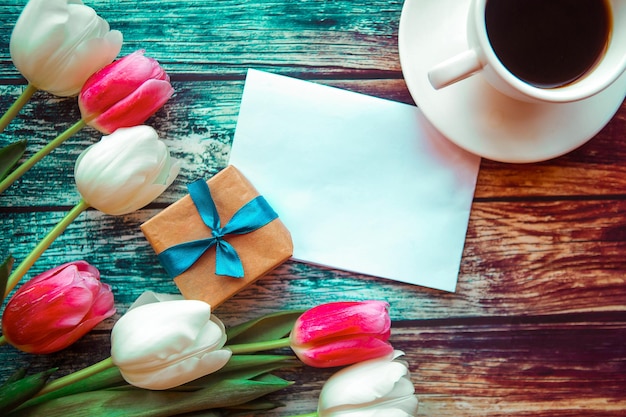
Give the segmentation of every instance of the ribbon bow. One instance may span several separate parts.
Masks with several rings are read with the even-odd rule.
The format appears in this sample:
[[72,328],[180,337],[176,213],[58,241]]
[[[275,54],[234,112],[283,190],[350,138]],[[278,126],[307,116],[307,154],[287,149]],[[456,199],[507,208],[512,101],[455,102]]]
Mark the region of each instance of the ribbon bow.
[[243,277],[244,273],[241,261],[235,249],[224,238],[229,235],[245,234],[261,228],[273,220],[278,216],[262,196],[258,196],[247,203],[236,212],[231,219],[224,227],[220,227],[220,219],[208,186],[204,180],[197,180],[188,185],[189,193],[205,225],[211,229],[212,237],[182,243],[171,247],[160,253],[158,257],[168,274],[172,277],[178,276],[190,267],[211,247],[216,246],[216,275],[225,275],[237,278]]

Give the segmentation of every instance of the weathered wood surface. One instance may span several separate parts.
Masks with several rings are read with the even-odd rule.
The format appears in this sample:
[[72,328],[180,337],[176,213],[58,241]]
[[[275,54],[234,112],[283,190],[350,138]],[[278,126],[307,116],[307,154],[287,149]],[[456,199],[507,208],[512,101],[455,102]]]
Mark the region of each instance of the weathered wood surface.
[[[554,160],[534,164],[512,165],[483,160],[479,176],[456,293],[448,293],[289,261],[218,308],[217,313],[228,325],[282,308],[306,308],[323,301],[376,298],[389,300],[394,324],[392,343],[407,353],[423,416],[623,416],[626,409],[626,112],[626,102],[615,117],[595,138],[575,151]],[[171,75],[177,94],[148,123],[155,127],[184,167],[178,180],[152,206],[122,217],[106,216],[92,209],[80,216],[33,267],[30,276],[61,263],[82,257],[98,267],[115,292],[119,313],[66,351],[40,358],[22,354],[6,346],[0,348],[0,379],[19,366],[29,365],[33,371],[57,365],[65,374],[108,356],[108,336],[113,323],[143,289],[176,292],[137,226],[186,193],[185,186],[190,180],[213,175],[227,165],[247,68],[253,67],[410,104],[414,103],[403,80],[397,53],[397,31],[402,2],[377,0],[358,4],[350,0],[293,2],[278,0],[200,2],[99,0],[87,2],[126,37],[122,55],[140,48],[159,60]],[[21,259],[78,199],[72,179],[75,156],[101,136],[94,129],[85,128],[34,168],[0,197],[0,250]],[[60,99],[39,91],[0,137],[0,147],[17,137],[30,139],[28,151],[32,153],[80,118],[75,98]],[[0,0],[0,111],[4,111],[24,87],[24,81],[9,60],[8,45],[11,29],[25,1]],[[313,411],[320,388],[332,372],[304,368],[285,375],[298,383],[274,397],[287,402],[286,408],[262,415],[282,416]]]

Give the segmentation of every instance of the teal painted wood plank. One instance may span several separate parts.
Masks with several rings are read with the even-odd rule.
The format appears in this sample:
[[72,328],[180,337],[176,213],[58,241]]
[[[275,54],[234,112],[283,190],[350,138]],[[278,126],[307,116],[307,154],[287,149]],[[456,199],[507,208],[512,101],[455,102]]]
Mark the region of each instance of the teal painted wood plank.
[[[400,69],[397,54],[397,31],[402,1],[374,0],[355,5],[352,0],[330,1],[311,0],[292,2],[266,0],[246,1],[222,0],[214,2],[200,1],[116,1],[98,0],[85,2],[108,21],[111,27],[121,31],[124,36],[123,55],[138,49],[145,49],[147,54],[159,60],[167,70],[175,74],[232,75],[243,75],[249,66],[295,73],[317,73],[338,74],[355,71],[386,71],[398,73]],[[0,77],[15,79],[20,76],[9,63],[8,45],[12,29],[25,0],[2,0],[0,6]]]

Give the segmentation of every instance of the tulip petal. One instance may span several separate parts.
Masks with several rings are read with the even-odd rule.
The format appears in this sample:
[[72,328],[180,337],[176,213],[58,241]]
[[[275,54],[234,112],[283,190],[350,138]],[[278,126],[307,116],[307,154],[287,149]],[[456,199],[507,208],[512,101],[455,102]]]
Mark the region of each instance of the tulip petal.
[[139,50],[110,64],[96,72],[85,82],[79,97],[79,105],[83,119],[88,120],[104,112],[132,93],[148,80],[154,80],[169,81],[169,77],[154,59],[143,56],[145,50]]
[[16,67],[24,74],[34,73],[46,63],[50,55],[60,49],[64,40],[64,26],[68,23],[69,15],[65,0],[30,0],[22,11],[13,29],[10,42],[10,53]]
[[64,292],[49,300],[46,306],[44,306],[39,313],[42,315],[46,313],[46,320],[50,325],[58,329],[71,328],[81,323],[89,311],[94,300],[93,293],[88,289],[77,285],[67,288]]
[[129,311],[133,309],[142,305],[160,302],[178,300],[182,300],[185,298],[180,294],[176,294],[158,293],[151,291],[145,291],[129,306]]
[[[318,417],[411,417],[416,415],[416,411],[411,412],[407,412],[402,409],[392,408],[392,404],[383,408],[362,408],[355,410],[328,410],[324,412],[319,412]],[[416,397],[413,396],[408,399],[415,403],[415,409],[417,409],[417,404],[418,402]]]
[[[210,315],[210,306],[202,301],[192,300],[175,300],[149,304],[132,309],[119,319],[112,331],[112,359],[121,368],[148,368],[154,364],[158,365],[166,361],[174,361],[182,357],[195,353],[188,350],[189,346],[193,346],[200,329],[210,328],[209,332],[212,336],[211,345],[222,340],[221,328],[223,324]],[[206,336],[204,342],[208,344]]]
[[[74,53],[62,69],[62,72],[59,71],[56,78],[51,78],[48,82],[49,86],[39,87],[41,89],[62,97],[74,96],[78,94],[86,79],[98,70],[113,61],[118,54],[122,43],[122,33],[116,30],[112,30],[100,38],[86,40],[74,50]],[[77,82],[77,80],[83,80],[83,82]]]
[[300,347],[292,344],[292,348],[300,360],[307,365],[317,367],[330,367],[341,366],[376,358],[387,355],[393,352],[393,348],[391,344],[374,336],[363,335],[344,339],[328,340],[324,344]]
[[119,215],[132,212],[147,205],[164,192],[178,175],[180,168],[178,161],[171,159],[162,172],[167,174],[166,179],[164,183],[158,182],[148,182],[138,189],[128,204],[121,206],[115,212],[109,211],[109,214]]
[[156,131],[149,126],[141,125],[128,128],[121,128],[112,134],[103,137],[101,141],[87,148],[78,158],[75,165],[75,181],[82,198],[93,207],[107,214],[118,215],[129,213],[147,205],[162,193],[175,180],[180,168],[179,163],[170,157],[166,144],[159,140]]
[[[18,343],[23,341],[16,335],[21,334],[25,340],[36,341],[45,338],[51,333],[65,333],[66,329],[76,326],[82,321],[93,303],[93,293],[87,286],[92,277],[88,274],[84,277],[74,264],[66,264],[64,268],[51,274],[46,273],[46,279],[28,283],[22,287],[21,291],[14,296],[6,309],[14,316],[10,324],[16,328],[12,340]],[[99,280],[94,283],[99,286]]]
[[139,50],[104,67],[89,78],[81,90],[79,97],[79,106],[83,120],[93,127],[104,133],[110,133],[119,128],[139,125],[145,121],[167,102],[174,92],[169,81],[169,76],[156,60],[143,56],[144,50]]
[[11,36],[10,51],[13,62],[20,72],[37,88],[62,96],[69,96],[77,94],[87,78],[97,70],[112,61],[121,49],[122,37],[120,31],[109,31],[109,24],[97,15],[94,10],[78,1],[56,0],[31,0],[26,5],[17,21]]
[[111,316],[115,313],[115,308],[107,311],[108,316],[95,316],[89,319],[83,321],[66,333],[57,335],[53,338],[47,338],[51,342],[38,348],[38,353],[42,354],[55,352],[61,350],[74,343],[90,331],[104,319]]
[[50,353],[67,347],[88,332],[101,321],[115,313],[113,296],[109,286],[100,282],[98,269],[83,261],[64,264],[45,272],[32,279],[17,290],[7,305],[2,316],[2,326],[3,334],[8,341],[20,350],[35,353]]
[[106,284],[102,284],[102,285],[95,297],[93,304],[90,311],[86,316],[87,319],[91,319],[93,317],[98,317],[105,316],[109,317],[115,313],[114,302],[112,290],[110,286]]
[[229,360],[232,354],[228,349],[222,349],[204,354],[189,357],[177,362],[175,362],[161,368],[151,369],[142,372],[141,370],[128,370],[120,368],[122,375],[127,382],[135,386],[146,389],[159,390],[170,389],[212,373],[222,368]]
[[[332,400],[327,398],[326,408],[344,404],[365,404],[374,402],[383,397],[390,397],[395,398],[413,394],[413,385],[407,393],[407,384],[400,384],[400,392],[396,392],[396,384],[404,378],[407,373],[407,369],[402,364],[395,362],[386,362],[380,361],[377,363],[360,363],[355,365],[362,365],[356,372],[341,374],[335,379],[327,381],[328,390],[335,392],[332,398],[339,403],[333,404]],[[363,384],[359,381],[371,381],[371,384]]]
[[306,364],[317,367],[329,367],[345,365],[386,355],[394,351],[388,341],[390,334],[391,322],[388,311],[388,303],[381,301],[363,301],[361,302],[339,302],[322,304],[308,310],[297,319],[290,337],[290,345],[298,357]]
[[221,369],[230,359],[231,351],[222,348],[226,341],[225,327],[221,321],[210,314],[210,306],[202,301],[182,299],[144,304],[131,308],[114,326],[111,337],[111,356],[113,361],[119,368],[125,380],[131,384],[142,388],[158,390],[171,388],[196,379]]
[[66,269],[67,268],[74,268],[79,271],[86,275],[87,274],[95,279],[100,279],[100,274],[97,268],[96,268],[85,261],[81,260],[62,264],[49,270],[47,270],[26,282],[21,288],[26,289],[35,286],[39,285],[40,282],[48,279],[52,276],[56,276],[58,272]]
[[345,368],[333,375],[326,383],[321,392],[318,406],[321,417],[347,415],[349,410],[363,410],[364,415],[378,415],[375,410],[395,409],[396,411],[406,413],[396,415],[414,415],[417,408],[417,399],[414,395],[414,387],[410,379],[410,373],[406,362],[394,359],[403,354],[399,351],[394,351],[391,355],[355,364]]
[[141,124],[160,109],[169,99],[173,95],[174,91],[169,82],[158,80],[148,80],[127,96],[108,109],[94,120],[88,123],[93,127],[104,133],[110,133],[119,128],[135,126]]
[[373,300],[361,302],[340,302],[323,304],[308,310],[299,318],[294,327],[291,337],[295,344],[304,345],[311,342],[317,343],[321,339],[360,334],[377,334],[389,338],[391,323],[387,310],[389,306],[387,302]]

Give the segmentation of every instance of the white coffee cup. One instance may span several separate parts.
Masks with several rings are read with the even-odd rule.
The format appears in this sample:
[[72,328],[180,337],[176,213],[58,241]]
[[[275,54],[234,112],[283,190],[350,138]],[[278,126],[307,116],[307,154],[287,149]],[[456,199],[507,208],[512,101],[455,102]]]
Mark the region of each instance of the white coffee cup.
[[[562,86],[548,88],[534,85],[519,78],[505,67],[491,45],[485,15],[486,5],[491,0],[472,0],[468,16],[467,33],[468,49],[432,67],[428,74],[429,81],[435,89],[443,88],[479,73],[494,87],[503,93],[513,98],[531,102],[545,102],[558,103],[578,101],[592,96],[604,90],[617,80],[626,69],[626,0],[604,0],[609,10],[609,35],[604,50],[595,64],[581,77]],[[529,32],[534,29],[529,27]]]

